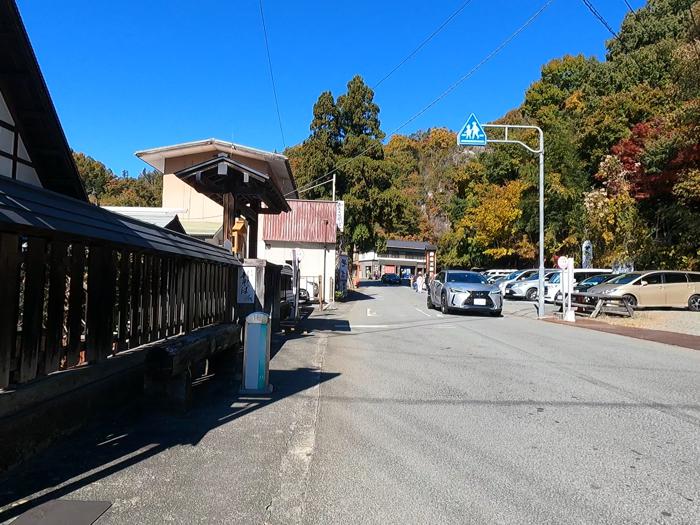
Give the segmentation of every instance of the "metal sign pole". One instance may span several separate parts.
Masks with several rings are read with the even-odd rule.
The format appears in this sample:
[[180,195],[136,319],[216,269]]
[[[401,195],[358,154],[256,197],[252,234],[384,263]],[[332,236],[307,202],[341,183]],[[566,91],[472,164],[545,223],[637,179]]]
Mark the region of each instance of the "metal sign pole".
[[[504,139],[495,139],[485,138],[486,143],[501,143],[518,144],[539,157],[539,263],[538,286],[538,318],[544,318],[544,209],[544,138],[542,129],[537,126],[525,125],[507,125],[485,124],[482,128],[496,128],[504,130]],[[508,132],[512,129],[525,129],[537,131],[539,138],[539,149],[534,149],[523,142],[518,140],[508,138]]]

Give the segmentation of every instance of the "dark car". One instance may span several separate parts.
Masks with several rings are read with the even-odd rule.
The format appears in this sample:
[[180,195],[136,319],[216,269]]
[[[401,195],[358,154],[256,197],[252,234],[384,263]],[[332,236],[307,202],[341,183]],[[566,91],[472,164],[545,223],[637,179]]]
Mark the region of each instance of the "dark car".
[[381,282],[385,284],[394,285],[399,285],[401,284],[401,280],[399,276],[397,274],[393,273],[386,273],[381,276]]
[[305,288],[299,288],[299,301],[305,303],[310,301],[309,291]]
[[591,288],[600,284],[602,284],[617,276],[617,274],[598,274],[600,275],[595,275],[581,281],[574,286],[574,291],[583,292],[587,292]]

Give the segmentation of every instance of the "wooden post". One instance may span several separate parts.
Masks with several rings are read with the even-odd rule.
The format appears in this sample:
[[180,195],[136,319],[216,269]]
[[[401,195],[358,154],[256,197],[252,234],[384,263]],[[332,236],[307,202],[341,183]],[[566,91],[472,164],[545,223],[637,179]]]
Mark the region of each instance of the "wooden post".
[[121,253],[119,277],[119,318],[118,339],[117,350],[120,351],[127,348],[128,330],[128,322],[130,299],[130,292],[129,288],[130,276],[130,252],[127,250],[122,250]]
[[78,364],[80,356],[82,331],[84,296],[85,252],[85,245],[78,243],[73,243],[71,247],[71,259],[69,300],[68,323],[68,342],[66,367],[69,368]]
[[86,362],[91,363],[103,361],[111,353],[112,345],[114,293],[116,285],[114,261],[111,248],[96,246],[91,246],[89,251],[88,268],[88,295],[86,321]]
[[39,238],[29,238],[25,272],[24,304],[19,375],[18,382],[22,383],[35,378],[37,374],[39,347],[41,342],[44,305],[46,273],[46,240]]
[[258,225],[259,215],[254,220],[250,219],[248,221],[248,257],[254,259],[258,257],[257,251],[258,237]]
[[150,342],[151,316],[151,280],[152,256],[148,254],[144,254],[143,272],[142,281],[142,303],[141,307],[142,313],[142,321],[140,333],[141,344]]
[[129,348],[133,348],[141,344],[141,328],[140,330],[142,315],[141,298],[142,254],[134,252],[132,262],[131,289],[131,301],[130,305],[131,311],[131,318],[129,334]]
[[58,369],[62,354],[63,342],[63,326],[66,291],[67,244],[59,241],[52,241],[50,249],[49,290],[47,313],[47,321],[43,360],[39,362],[40,374],[48,374]]
[[0,284],[0,333],[0,389],[7,387],[9,383],[12,351],[15,348],[19,294],[19,265],[20,261],[18,236],[14,234],[0,233]]
[[232,231],[235,221],[235,199],[232,193],[223,193],[223,241],[229,240],[233,245]]

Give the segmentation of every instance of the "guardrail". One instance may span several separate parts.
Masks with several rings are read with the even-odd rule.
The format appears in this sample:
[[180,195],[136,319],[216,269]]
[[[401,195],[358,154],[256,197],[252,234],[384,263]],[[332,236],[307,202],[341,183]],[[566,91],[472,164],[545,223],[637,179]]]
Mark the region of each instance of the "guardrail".
[[[603,313],[621,315],[631,317],[634,315],[634,310],[630,304],[627,297],[586,292],[575,292],[571,294],[572,301],[571,306],[582,312],[589,312],[592,319]],[[555,300],[554,303],[561,306],[564,300]]]

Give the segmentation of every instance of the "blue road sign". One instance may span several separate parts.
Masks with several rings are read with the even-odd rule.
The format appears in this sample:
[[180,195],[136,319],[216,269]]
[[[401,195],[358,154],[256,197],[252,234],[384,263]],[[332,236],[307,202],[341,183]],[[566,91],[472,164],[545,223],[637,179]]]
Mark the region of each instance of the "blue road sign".
[[457,138],[458,145],[469,146],[485,146],[487,142],[486,134],[483,128],[474,114],[473,112],[460,131]]

